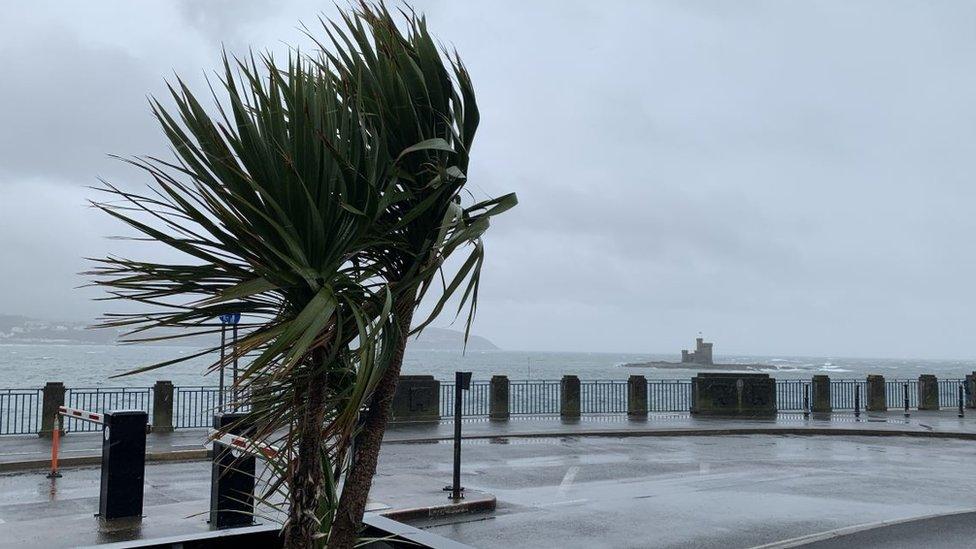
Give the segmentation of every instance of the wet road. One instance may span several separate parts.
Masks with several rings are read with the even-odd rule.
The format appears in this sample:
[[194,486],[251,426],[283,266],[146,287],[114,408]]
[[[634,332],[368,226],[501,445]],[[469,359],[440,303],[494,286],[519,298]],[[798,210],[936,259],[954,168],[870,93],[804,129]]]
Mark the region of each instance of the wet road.
[[[464,441],[462,484],[497,495],[498,509],[494,515],[466,516],[419,524],[434,533],[478,547],[662,547],[743,548],[854,525],[956,511],[976,509],[976,475],[970,472],[976,441],[898,437],[764,435],[760,436],[646,437],[604,437],[502,438]],[[92,514],[97,507],[98,471],[95,467],[68,470],[55,487],[39,472],[0,475],[0,547],[62,547],[108,539],[98,534]],[[209,467],[207,462],[149,464],[147,468],[146,507],[141,533],[148,536],[206,529],[204,517],[191,515],[207,510]],[[384,445],[372,500],[397,507],[419,498],[443,500],[442,486],[449,483],[452,451],[449,442]]]
[[[970,471],[975,445],[968,441],[859,437],[728,436],[669,439],[634,438],[618,439],[581,438],[510,440],[508,444],[465,443],[463,477],[465,485],[496,494],[500,505],[491,518],[462,518],[424,524],[431,532],[479,547],[654,547],[725,548],[748,547],[853,525],[976,508],[976,476]],[[435,458],[446,453],[436,445],[388,447],[382,458],[386,469],[448,472],[448,464]]]
[[922,547],[929,549],[955,549],[976,546],[976,513],[962,513],[907,522],[858,532],[804,545],[804,549],[845,549],[855,547],[861,549],[914,549]]

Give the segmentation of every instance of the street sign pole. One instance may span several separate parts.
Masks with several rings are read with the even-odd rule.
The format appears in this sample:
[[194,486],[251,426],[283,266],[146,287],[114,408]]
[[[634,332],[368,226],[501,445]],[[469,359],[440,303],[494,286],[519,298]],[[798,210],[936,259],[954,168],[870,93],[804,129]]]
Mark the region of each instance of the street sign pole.
[[226,330],[225,315],[221,315],[221,334],[220,355],[219,378],[218,401],[218,409],[223,412],[224,406],[224,368],[225,356],[226,334]]
[[[233,393],[234,399],[234,408],[236,411],[238,404],[238,353],[237,355],[238,328],[236,320],[233,325],[232,335],[233,357],[233,383],[234,389]],[[237,314],[235,318],[239,319],[241,315]]]
[[233,351],[233,368],[232,375],[234,390],[233,396],[236,410],[238,374],[237,339],[238,334],[237,325],[241,317],[241,313],[228,313],[219,315],[219,319],[221,323],[221,334],[220,357],[219,380],[218,409],[222,412],[224,409],[224,395],[225,391],[224,372],[226,357],[226,333],[228,324],[232,325]]

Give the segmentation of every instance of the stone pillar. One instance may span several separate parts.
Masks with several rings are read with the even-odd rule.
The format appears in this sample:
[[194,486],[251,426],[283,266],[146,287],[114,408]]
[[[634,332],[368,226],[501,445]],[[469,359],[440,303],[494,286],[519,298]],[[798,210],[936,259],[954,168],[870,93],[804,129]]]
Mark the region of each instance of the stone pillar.
[[491,377],[489,389],[489,417],[493,420],[508,420],[510,417],[510,384],[507,376],[497,375]]
[[927,374],[919,375],[918,386],[918,410],[939,410],[939,391],[937,379],[935,375]]
[[172,432],[174,428],[173,419],[174,395],[174,388],[171,381],[160,380],[155,383],[153,389],[153,411],[151,428],[153,433],[161,433]]
[[51,437],[55,426],[55,419],[61,406],[65,404],[65,387],[63,382],[47,382],[44,387],[42,392],[41,421],[41,430],[38,436],[45,437]]
[[632,375],[628,377],[627,394],[627,413],[629,417],[646,417],[648,414],[648,388],[645,376],[637,375]]
[[813,413],[832,413],[831,398],[831,386],[829,376],[825,375],[814,375],[811,383],[812,401],[811,405]]
[[564,375],[561,381],[560,394],[560,416],[563,418],[579,418],[581,410],[580,380],[576,375]]
[[887,411],[886,390],[885,378],[880,375],[868,375],[866,386],[866,410],[870,412],[876,411],[881,412]]
[[976,408],[976,372],[965,375],[965,390],[966,408],[972,409]]
[[440,420],[440,383],[429,375],[404,375],[399,378],[391,409],[393,422],[436,422]]

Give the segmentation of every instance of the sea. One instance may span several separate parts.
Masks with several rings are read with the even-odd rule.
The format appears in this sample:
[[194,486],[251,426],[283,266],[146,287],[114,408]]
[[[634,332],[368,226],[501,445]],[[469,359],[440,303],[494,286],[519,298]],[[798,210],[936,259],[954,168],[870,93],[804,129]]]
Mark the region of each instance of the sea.
[[[215,386],[218,382],[216,373],[207,374],[207,366],[212,360],[205,357],[139,374],[123,375],[136,368],[183,356],[193,355],[198,349],[171,346],[64,344],[0,344],[0,389],[41,387],[48,381],[60,381],[73,388],[136,386],[151,386],[156,380],[169,380],[179,386]],[[475,380],[487,380],[493,375],[506,375],[512,380],[557,380],[567,374],[577,375],[582,380],[626,379],[629,375],[640,374],[652,379],[686,379],[695,375],[696,370],[628,367],[624,364],[652,361],[679,361],[680,357],[673,354],[651,354],[554,352],[494,350],[461,352],[457,350],[412,350],[408,348],[402,373],[432,375],[439,380],[452,380],[456,371],[471,371]],[[947,379],[957,379],[976,370],[976,360],[877,359],[863,358],[774,356],[715,356],[718,363],[761,364],[763,371],[778,379],[807,379],[816,374],[828,374],[833,379],[863,378],[869,374],[882,374],[888,379],[910,379],[924,373]]]

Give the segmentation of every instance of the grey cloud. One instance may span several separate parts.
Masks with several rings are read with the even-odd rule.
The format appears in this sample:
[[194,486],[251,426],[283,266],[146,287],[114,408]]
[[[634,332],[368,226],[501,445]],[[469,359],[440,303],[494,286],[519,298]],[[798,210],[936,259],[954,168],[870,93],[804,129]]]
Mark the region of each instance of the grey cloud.
[[[702,329],[727,352],[939,356],[967,346],[974,324],[968,309],[976,297],[976,264],[968,250],[975,227],[976,188],[969,182],[976,167],[976,75],[970,68],[976,45],[971,29],[976,10],[970,3],[706,1],[606,2],[513,2],[417,2],[436,34],[461,52],[475,79],[484,118],[469,175],[476,195],[518,191],[521,206],[497,220],[487,239],[488,253],[477,330],[507,348],[570,350],[671,351]],[[105,161],[105,153],[159,153],[163,146],[144,101],[175,70],[201,85],[201,74],[215,68],[222,43],[233,53],[307,43],[296,28],[332,6],[297,0],[283,3],[191,2],[101,6],[86,17],[78,13],[41,33],[56,4],[16,11],[17,28],[7,29],[2,69],[15,79],[0,84],[0,211],[25,224],[37,208],[51,227],[43,231],[19,230],[0,232],[0,271],[8,287],[26,283],[34,272],[52,296],[0,289],[0,312],[48,314],[64,306],[80,316],[101,311],[72,290],[77,263],[62,258],[78,249],[95,256],[119,248],[97,237],[114,231],[110,222],[86,220],[80,187],[107,173],[135,185],[141,180]],[[145,39],[126,27],[116,10],[147,27]],[[10,267],[27,252],[38,266]]]

